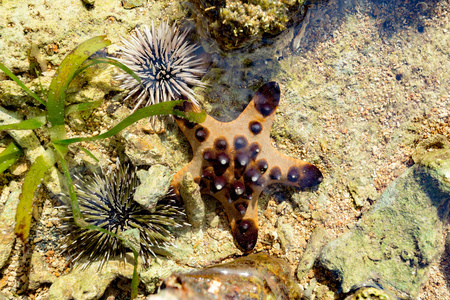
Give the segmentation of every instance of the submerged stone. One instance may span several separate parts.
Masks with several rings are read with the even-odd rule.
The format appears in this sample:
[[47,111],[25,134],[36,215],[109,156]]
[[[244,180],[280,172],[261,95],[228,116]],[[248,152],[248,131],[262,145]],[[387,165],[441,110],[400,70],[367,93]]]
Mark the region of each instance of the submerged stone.
[[206,217],[205,214],[205,205],[201,197],[200,189],[197,183],[196,184],[191,173],[187,172],[183,177],[181,184],[181,188],[180,193],[185,205],[185,209],[188,220],[194,229],[202,228],[205,222]]
[[427,279],[427,275],[431,265],[444,252],[443,239],[443,224],[447,217],[447,208],[450,197],[450,149],[441,149],[423,154],[419,164],[413,166],[388,186],[370,212],[363,216],[353,229],[337,239],[330,242],[324,249],[320,258],[321,265],[336,275],[341,283],[342,292],[347,293],[355,286],[360,286],[367,282],[377,282],[401,298],[415,298],[420,289]]
[[17,183],[13,182],[10,187],[12,191],[9,195],[0,217],[0,229],[1,227],[0,236],[0,269],[4,266],[8,260],[15,242],[16,235],[14,234],[15,219],[17,208],[19,201],[19,197],[21,193],[21,189],[18,189]]
[[162,200],[167,194],[169,190],[170,183],[173,177],[170,173],[169,168],[161,165],[153,165],[148,171],[142,170],[137,171],[137,175],[141,183],[137,187],[133,199],[140,204],[145,208],[150,211],[154,211],[158,201]]
[[[198,16],[198,23],[201,24],[201,29],[210,34],[223,50],[233,50],[250,46],[251,44],[262,40],[263,36],[274,36],[285,30],[288,25],[292,24],[295,15],[300,14],[304,0],[297,1],[293,0],[276,1],[270,0],[257,0],[243,1],[239,0],[211,1],[203,1],[193,0],[199,12],[194,15]],[[209,20],[209,24],[205,28],[205,18]]]

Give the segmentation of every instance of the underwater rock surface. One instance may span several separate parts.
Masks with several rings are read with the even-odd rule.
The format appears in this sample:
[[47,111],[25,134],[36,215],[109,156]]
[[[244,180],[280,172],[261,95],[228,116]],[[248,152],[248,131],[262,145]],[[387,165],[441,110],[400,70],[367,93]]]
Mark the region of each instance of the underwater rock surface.
[[11,191],[6,201],[6,203],[0,216],[0,226],[1,230],[0,235],[0,268],[3,268],[9,257],[13,247],[15,240],[16,236],[14,232],[15,221],[15,217],[19,200],[19,196],[23,190],[18,189],[16,182],[11,182]]
[[295,14],[300,12],[303,4],[304,0],[297,1],[293,0],[274,1],[270,0],[253,0],[247,1],[233,0],[215,1],[217,0],[201,1],[193,0],[200,13],[195,14],[199,17],[198,23],[205,24],[205,18],[209,20],[207,30],[223,50],[233,50],[243,48],[249,46],[253,43],[261,40],[264,35],[273,36],[282,32],[292,20]]
[[436,150],[424,154],[419,164],[413,166],[388,186],[370,212],[363,216],[353,229],[337,239],[329,243],[324,249],[319,261],[324,267],[338,276],[343,292],[347,293],[355,286],[359,286],[368,282],[377,282],[401,298],[415,298],[426,281],[430,266],[443,252],[443,224],[448,216],[448,205],[450,198],[450,148]]

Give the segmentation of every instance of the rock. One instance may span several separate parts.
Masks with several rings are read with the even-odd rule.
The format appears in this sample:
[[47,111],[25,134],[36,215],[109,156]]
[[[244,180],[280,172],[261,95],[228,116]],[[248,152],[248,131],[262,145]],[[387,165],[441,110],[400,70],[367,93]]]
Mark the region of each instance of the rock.
[[42,255],[39,251],[35,251],[32,255],[31,260],[31,269],[30,273],[28,289],[32,290],[36,290],[41,284],[46,283],[53,283],[57,277],[49,271],[49,268]]
[[133,250],[134,250],[138,253],[140,253],[141,249],[140,238],[140,233],[138,228],[132,228],[134,229],[130,229],[120,232],[118,236],[122,238],[131,245]]
[[408,170],[387,187],[371,210],[360,219],[352,230],[326,245],[320,257],[320,262],[324,268],[336,274],[341,284],[342,292],[347,293],[355,286],[362,286],[368,282],[377,282],[400,298],[415,298],[422,286],[426,281],[431,264],[437,260],[444,250],[443,239],[443,223],[446,219],[448,212],[446,208],[450,199],[450,149],[441,149],[425,153],[419,158],[420,164],[415,165]]
[[134,200],[140,204],[148,210],[153,212],[156,206],[157,202],[164,198],[167,194],[173,177],[167,167],[160,165],[153,165],[148,171],[142,170],[137,171],[137,175],[141,183],[136,189],[134,196]]
[[363,177],[359,177],[349,181],[347,186],[349,191],[351,195],[354,200],[355,206],[359,208],[363,206],[367,199],[375,200],[377,197],[377,193],[376,189],[373,185],[369,183],[367,179]]
[[299,281],[310,271],[314,264],[316,260],[319,256],[323,247],[326,245],[329,240],[329,236],[324,228],[319,226],[315,228],[309,240],[304,253],[299,263],[297,270],[297,277]]
[[14,232],[15,223],[15,219],[17,208],[19,201],[19,197],[21,193],[21,189],[18,189],[17,182],[11,182],[10,187],[12,191],[9,195],[0,217],[0,269],[4,267],[5,263],[7,262],[12,250],[15,240],[16,236]]
[[[305,1],[301,0],[299,1],[287,0],[282,2],[269,0],[265,1],[256,0],[252,1],[228,0],[221,2],[220,7],[216,7],[216,2],[212,1],[200,1],[196,0],[192,2],[199,8],[194,15],[199,25],[202,24],[199,30],[206,30],[224,51],[233,50],[250,46],[251,44],[261,40],[262,36],[274,36],[280,33],[287,28],[289,23],[292,22],[295,16],[294,12],[301,14],[303,13],[302,6]],[[205,10],[205,6],[211,7],[211,9]]]
[[[125,264],[120,261],[109,261],[102,269],[98,270],[100,262],[93,263],[85,269],[78,268],[74,269],[68,274],[60,277],[54,281],[49,290],[49,300],[67,300],[65,299],[84,300],[99,299],[103,294],[110,283],[119,276],[125,277],[131,280],[133,272],[133,265],[129,263]],[[132,261],[131,256],[129,261]]]
[[82,2],[89,6],[94,6],[95,2],[95,0],[82,0]]
[[276,226],[276,230],[278,237],[279,242],[282,250],[285,252],[292,250],[294,244],[293,241],[294,241],[296,237],[294,233],[294,230],[291,224],[283,222],[284,217],[280,217],[277,221]]
[[396,300],[397,298],[384,291],[381,289],[373,287],[362,287],[351,294],[344,299],[347,300],[363,300],[361,299],[368,300]]
[[450,144],[446,137],[442,135],[438,134],[436,134],[418,143],[414,152],[412,155],[412,158],[415,163],[420,163],[421,160],[428,151],[432,149],[446,149],[450,148]]
[[118,134],[124,138],[125,149],[125,153],[131,161],[135,166],[144,165],[152,165],[159,164],[166,161],[166,150],[162,144],[160,139],[157,134],[138,134],[125,130]]
[[158,259],[153,261],[151,267],[140,273],[140,281],[145,285],[147,293],[155,293],[160,284],[161,279],[167,278],[169,276],[174,272],[180,272],[182,269],[176,262],[172,260],[158,257]]
[[184,176],[181,183],[180,192],[182,198],[185,205],[185,209],[188,220],[194,229],[200,229],[204,224],[206,219],[205,210],[205,205],[201,197],[200,189],[197,183],[196,184],[191,173],[187,172]]
[[125,9],[129,9],[144,5],[143,4],[143,0],[122,0],[122,4]]
[[449,194],[450,192],[450,148],[446,148],[426,153],[422,156],[420,160],[420,164],[424,167],[423,171],[432,178],[433,178],[435,183],[437,183],[437,187],[444,193]]

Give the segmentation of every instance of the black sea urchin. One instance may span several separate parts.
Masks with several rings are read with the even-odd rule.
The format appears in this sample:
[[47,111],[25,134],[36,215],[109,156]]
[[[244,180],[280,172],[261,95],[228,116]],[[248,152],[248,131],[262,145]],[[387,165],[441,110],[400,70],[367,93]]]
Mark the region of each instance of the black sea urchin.
[[[172,235],[168,228],[182,226],[184,214],[177,207],[167,204],[158,204],[153,212],[146,210],[133,200],[134,193],[139,183],[135,168],[127,164],[117,164],[115,170],[109,169],[107,173],[102,172],[88,178],[76,176],[78,180],[77,187],[77,196],[82,216],[87,223],[92,224],[119,235],[125,231],[135,228],[139,230],[140,246],[140,255],[146,265],[150,262],[150,257],[156,253],[167,252],[163,249],[169,245]],[[112,257],[119,257],[126,261],[127,248],[122,241],[108,234],[97,231],[82,229],[75,225],[70,206],[65,206],[63,218],[66,223],[65,227],[69,230],[69,234],[61,247],[62,252],[67,252],[73,255],[72,262],[76,263],[82,261],[82,269],[96,261],[100,261],[99,269]]]
[[145,25],[142,31],[136,28],[136,35],[131,36],[129,40],[122,38],[124,47],[120,47],[123,56],[117,60],[129,67],[141,78],[143,88],[133,77],[126,73],[117,76],[116,79],[123,81],[121,87],[130,90],[129,94],[125,100],[138,93],[134,110],[143,104],[147,106],[161,102],[186,98],[196,105],[198,104],[191,86],[206,86],[200,80],[200,76],[205,73],[201,63],[201,59],[196,59],[193,53],[198,47],[185,40],[188,32],[180,32],[175,25],[169,26],[167,22],[162,22],[157,32],[152,22],[151,30]]

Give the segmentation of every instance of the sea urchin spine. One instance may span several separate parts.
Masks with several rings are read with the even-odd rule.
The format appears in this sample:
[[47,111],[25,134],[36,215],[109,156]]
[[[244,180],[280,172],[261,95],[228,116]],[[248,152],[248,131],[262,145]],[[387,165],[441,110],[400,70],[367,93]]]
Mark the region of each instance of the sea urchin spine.
[[187,31],[180,32],[174,23],[172,27],[166,22],[162,22],[157,31],[152,21],[151,30],[145,25],[142,31],[136,28],[136,35],[131,36],[129,40],[122,38],[124,47],[120,47],[123,56],[117,60],[127,66],[137,74],[142,79],[142,86],[130,75],[126,73],[117,76],[116,79],[122,81],[121,87],[131,90],[125,100],[138,93],[133,111],[143,104],[146,106],[166,101],[175,100],[183,98],[188,99],[194,104],[198,106],[192,86],[206,86],[200,80],[200,76],[206,73],[202,66],[202,60],[195,57],[194,52],[198,47],[186,41]]
[[[140,240],[140,255],[147,266],[152,255],[167,252],[164,248],[169,245],[172,235],[168,228],[182,226],[184,215],[177,207],[167,204],[158,204],[153,212],[146,210],[133,200],[133,195],[139,183],[136,173],[136,169],[128,164],[122,164],[118,162],[115,169],[96,174],[92,177],[77,177],[77,196],[82,216],[87,223],[95,225],[118,235],[130,229],[138,229]],[[100,261],[99,269],[111,258],[118,257],[126,261],[125,252],[129,251],[122,241],[109,234],[97,231],[83,229],[75,225],[70,206],[64,206],[64,218],[69,234],[61,247],[62,252],[67,252],[73,255],[71,260],[75,263],[83,261],[82,269],[96,261]]]

